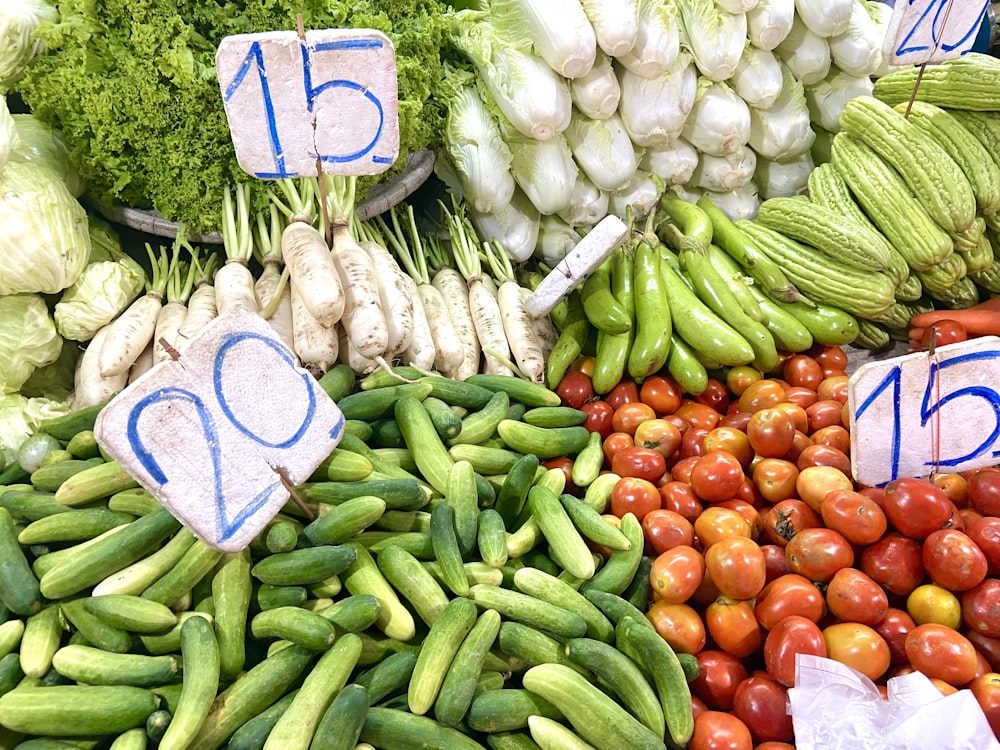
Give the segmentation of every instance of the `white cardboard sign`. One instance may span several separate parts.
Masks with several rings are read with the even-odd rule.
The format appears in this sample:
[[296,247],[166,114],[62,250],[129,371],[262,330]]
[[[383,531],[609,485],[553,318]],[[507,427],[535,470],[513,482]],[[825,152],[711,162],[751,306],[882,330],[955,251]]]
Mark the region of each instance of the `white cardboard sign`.
[[954,472],[995,464],[1000,460],[1000,337],[989,336],[938,347],[933,354],[919,352],[863,365],[851,376],[848,386],[848,401],[851,418],[852,471],[856,480],[865,485],[880,485],[900,477],[921,477],[933,472]]
[[330,29],[307,31],[302,39],[294,30],[235,35],[223,38],[216,53],[216,70],[237,159],[243,170],[258,178],[316,176],[321,172],[353,176],[382,173],[392,165],[399,152],[398,93],[394,49],[390,38],[378,31],[370,29]]
[[99,414],[94,433],[102,447],[205,543],[224,552],[238,551],[248,545],[290,498],[286,485],[302,484],[339,443],[345,422],[342,413],[309,373],[296,365],[295,357],[262,318],[252,313],[237,312],[221,316],[188,342],[177,357],[157,364],[114,398]]
[[896,0],[883,45],[883,54],[892,65],[920,64],[959,57],[972,49],[990,0]]

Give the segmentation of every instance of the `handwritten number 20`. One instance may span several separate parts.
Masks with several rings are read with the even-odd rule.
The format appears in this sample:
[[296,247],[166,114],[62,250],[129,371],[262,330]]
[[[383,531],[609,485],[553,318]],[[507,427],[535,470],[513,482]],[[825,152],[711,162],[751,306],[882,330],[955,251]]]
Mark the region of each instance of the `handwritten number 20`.
[[[925,44],[915,42],[914,37],[922,27],[930,26],[930,38],[937,47],[939,38],[943,31],[940,25],[945,20],[945,13],[948,3],[968,2],[971,0],[932,0],[917,18],[912,28],[904,34],[895,54],[899,56],[928,50],[934,48]],[[940,49],[945,52],[949,52],[961,47],[978,33],[981,18],[990,0],[984,0],[974,23],[967,29],[962,32],[960,38],[953,42],[940,41]],[[917,0],[908,0],[907,5],[912,6]]]

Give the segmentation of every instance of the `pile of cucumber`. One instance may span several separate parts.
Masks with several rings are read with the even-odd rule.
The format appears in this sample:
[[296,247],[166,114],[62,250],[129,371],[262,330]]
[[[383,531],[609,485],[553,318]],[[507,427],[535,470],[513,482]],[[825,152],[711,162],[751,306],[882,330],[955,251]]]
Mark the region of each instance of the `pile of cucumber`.
[[[99,406],[48,422],[44,429],[63,445],[30,476],[15,464],[0,480],[0,748],[210,749],[465,748],[577,748],[657,750],[685,745],[693,729],[688,681],[698,672],[695,658],[674,652],[644,617],[649,585],[641,524],[629,513],[616,525],[602,517],[618,476],[600,473],[600,443],[582,426],[585,416],[545,387],[511,377],[476,375],[463,382],[406,368],[373,374],[358,382],[348,366],[340,364],[320,381],[348,419],[341,443],[251,545],[239,553],[222,554],[197,539],[117,464],[102,455],[91,431]],[[570,486],[562,469],[542,466],[539,459],[565,455],[580,458]]]

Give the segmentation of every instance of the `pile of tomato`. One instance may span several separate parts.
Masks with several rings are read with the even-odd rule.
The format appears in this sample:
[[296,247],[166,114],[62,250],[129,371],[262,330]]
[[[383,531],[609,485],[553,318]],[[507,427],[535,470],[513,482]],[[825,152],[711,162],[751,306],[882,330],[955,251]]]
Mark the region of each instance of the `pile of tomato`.
[[587,427],[602,434],[606,469],[621,476],[611,495],[609,521],[631,512],[643,523],[650,565],[651,600],[646,616],[676,651],[695,655],[702,669],[692,687],[695,730],[689,750],[787,750],[794,747],[792,719],[786,712],[787,689],[794,684],[795,654],[815,654],[845,663],[877,683],[884,697],[887,679],[919,669],[944,693],[971,689],[1000,738],[1000,479],[1000,468],[899,479],[880,488],[859,486],[852,480],[845,352],[835,347],[816,347],[806,353],[787,356],[776,371],[765,375],[749,367],[736,367],[710,381],[708,390],[696,397],[683,394],[672,378],[656,375],[639,384],[623,381],[607,394],[595,395],[585,359],[563,378],[557,389],[565,404],[587,411]]

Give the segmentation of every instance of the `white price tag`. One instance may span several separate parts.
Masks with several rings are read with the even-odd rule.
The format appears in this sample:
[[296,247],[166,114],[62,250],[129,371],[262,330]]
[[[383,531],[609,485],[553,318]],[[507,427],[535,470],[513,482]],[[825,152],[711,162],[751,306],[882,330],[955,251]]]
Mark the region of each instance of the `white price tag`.
[[318,164],[322,172],[354,176],[381,173],[393,164],[399,152],[398,95],[394,49],[389,37],[372,29],[328,29],[304,32],[304,42],[295,31],[279,31],[224,37],[216,53],[216,70],[237,159],[242,169],[258,178],[277,178],[318,175]]
[[971,50],[990,0],[896,0],[883,45],[883,53],[892,65],[918,64],[940,61],[961,56]]
[[921,352],[863,365],[851,376],[848,386],[848,401],[851,418],[852,469],[856,481],[866,485],[880,485],[900,477],[920,477],[935,471],[954,472],[995,464],[1000,458],[1000,337],[989,336],[938,347],[933,355]]
[[228,552],[242,550],[290,499],[286,485],[302,484],[340,441],[344,425],[344,415],[308,372],[296,366],[294,356],[259,315],[239,312],[218,317],[187,344],[178,358],[161,362],[122,391],[100,412],[94,431],[101,446],[180,520],[211,547]]

